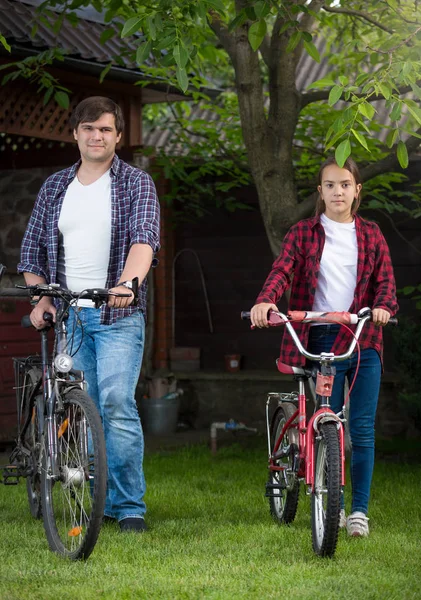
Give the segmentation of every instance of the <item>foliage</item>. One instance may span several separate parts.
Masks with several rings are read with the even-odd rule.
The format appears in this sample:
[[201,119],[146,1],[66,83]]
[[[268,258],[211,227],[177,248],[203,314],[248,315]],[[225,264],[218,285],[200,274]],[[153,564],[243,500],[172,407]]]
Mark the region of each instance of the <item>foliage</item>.
[[[115,35],[136,45],[135,51],[127,48],[112,60],[120,65],[124,56],[138,65],[142,73],[140,85],[148,85],[154,80],[179,87],[193,103],[201,102],[213,112],[208,117],[192,123],[185,103],[165,124],[173,129],[179,153],[185,159],[185,167],[174,157],[159,157],[171,179],[177,182],[174,193],[179,197],[186,182],[199,182],[194,166],[205,155],[205,175],[215,179],[215,174],[234,185],[251,176],[257,189],[262,217],[272,249],[276,253],[286,228],[313,210],[314,198],[306,196],[313,187],[317,166],[327,153],[334,153],[340,165],[350,153],[363,165],[363,179],[367,181],[384,173],[397,172],[396,167],[407,168],[409,154],[419,146],[421,137],[421,64],[420,60],[421,26],[417,0],[324,1],[267,0],[150,0],[147,4],[112,0],[46,0],[39,10],[39,18],[58,31],[64,18],[77,23],[77,10],[91,5],[102,14],[106,24],[101,41]],[[328,75],[317,81],[306,81],[307,89],[296,90],[296,75],[300,59],[328,66]],[[377,180],[375,201],[383,202],[388,190]],[[109,73],[110,64],[103,70],[102,79]],[[238,172],[246,160],[245,175]],[[195,203],[204,191],[198,188]],[[222,89],[228,97],[217,97]]]
[[[17,62],[0,65],[0,71],[6,69],[9,71],[2,79],[2,85],[21,77],[38,86],[37,93],[43,92],[43,102],[45,106],[53,96],[59,106],[66,109],[69,107],[69,89],[61,85],[58,80],[49,73],[46,69],[47,66],[52,65],[54,61],[64,61],[63,53],[58,49],[50,49],[50,50],[42,52],[35,56],[29,56]],[[12,66],[13,70],[10,70]]]
[[[393,336],[395,344],[395,360],[401,376],[400,389],[398,393],[398,397],[401,403],[403,411],[413,417],[416,428],[421,429],[421,393],[419,372],[421,361],[421,320],[413,320],[406,318],[399,318],[399,325],[393,332]],[[421,293],[421,284],[415,288],[409,288],[404,289],[404,293],[410,293],[416,289]],[[418,299],[418,307],[420,302]]]

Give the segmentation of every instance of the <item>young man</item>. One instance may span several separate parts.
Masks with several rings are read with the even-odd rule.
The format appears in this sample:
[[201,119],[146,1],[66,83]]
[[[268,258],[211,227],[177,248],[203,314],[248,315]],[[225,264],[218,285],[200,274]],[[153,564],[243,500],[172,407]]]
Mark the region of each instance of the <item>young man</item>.
[[[71,124],[81,157],[78,163],[49,177],[41,188],[22,243],[21,258],[18,268],[29,285],[41,282],[58,283],[75,292],[94,287],[108,288],[115,292],[130,293],[132,280],[137,277],[140,283],[138,303],[132,305],[134,294],[126,298],[109,297],[108,305],[97,309],[92,306],[80,305],[71,312],[68,323],[70,336],[74,331],[73,348],[79,348],[75,357],[75,368],[84,370],[89,393],[96,403],[102,418],[107,450],[108,480],[105,516],[119,521],[121,530],[145,531],[145,483],[143,471],[143,435],[134,397],[143,355],[146,305],[147,274],[151,266],[154,254],[159,248],[159,205],[154,184],[148,174],[125,163],[116,156],[115,147],[120,140],[124,126],[122,111],[111,99],[91,96],[80,103],[72,115]],[[37,329],[44,326],[43,315],[45,311],[55,314],[55,308],[49,298],[43,298],[31,312],[31,322]]]

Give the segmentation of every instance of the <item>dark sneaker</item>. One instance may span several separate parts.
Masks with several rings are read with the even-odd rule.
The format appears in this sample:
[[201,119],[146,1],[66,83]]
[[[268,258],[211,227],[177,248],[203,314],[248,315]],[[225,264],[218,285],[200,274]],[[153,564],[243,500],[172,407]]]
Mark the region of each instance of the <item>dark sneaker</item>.
[[147,531],[147,526],[143,518],[127,517],[129,518],[122,519],[119,523],[121,532],[133,531],[141,533]]

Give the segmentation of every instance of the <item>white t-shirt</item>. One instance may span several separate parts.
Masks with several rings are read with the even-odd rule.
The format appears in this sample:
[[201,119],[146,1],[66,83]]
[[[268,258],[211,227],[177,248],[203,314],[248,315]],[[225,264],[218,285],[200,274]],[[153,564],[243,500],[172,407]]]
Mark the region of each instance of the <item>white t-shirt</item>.
[[97,287],[104,288],[106,283],[110,256],[111,234],[111,185],[110,170],[90,185],[82,185],[76,176],[67,189],[61,211],[58,224],[60,241],[57,273],[60,284],[75,292],[79,292],[87,288]]
[[355,223],[339,223],[330,219],[323,213],[319,219],[325,231],[325,243],[321,259],[317,285],[312,310],[324,312],[331,311],[348,311],[353,301],[356,286],[358,251]]

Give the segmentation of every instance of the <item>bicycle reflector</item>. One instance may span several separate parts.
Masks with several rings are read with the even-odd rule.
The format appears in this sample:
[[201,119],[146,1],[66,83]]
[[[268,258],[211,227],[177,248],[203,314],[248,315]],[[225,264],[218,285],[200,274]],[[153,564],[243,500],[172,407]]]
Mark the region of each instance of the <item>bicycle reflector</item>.
[[73,360],[71,356],[65,353],[59,353],[61,354],[57,354],[54,360],[54,365],[58,372],[65,373],[69,372],[72,369],[73,365]]

